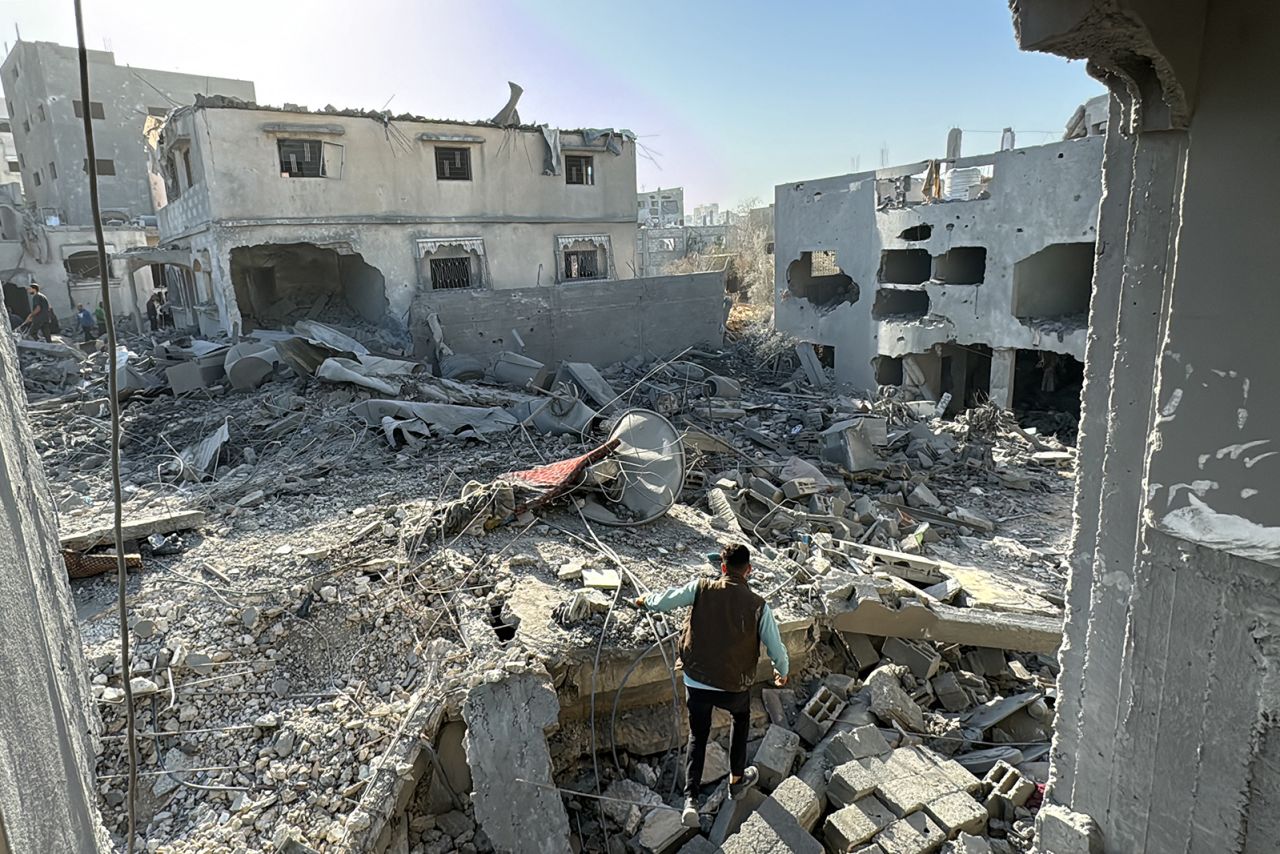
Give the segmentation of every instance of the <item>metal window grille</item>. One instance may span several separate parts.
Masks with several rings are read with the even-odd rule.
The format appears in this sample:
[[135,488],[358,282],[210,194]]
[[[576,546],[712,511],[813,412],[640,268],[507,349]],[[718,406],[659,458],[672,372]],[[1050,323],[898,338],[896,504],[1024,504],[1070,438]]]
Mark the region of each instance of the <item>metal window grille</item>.
[[470,148],[457,148],[435,147],[435,154],[437,178],[441,180],[471,180],[471,173]]
[[572,185],[594,185],[593,156],[571,155],[566,155],[565,162],[566,183]]
[[836,261],[836,253],[832,251],[815,251],[811,253],[810,274],[815,277],[822,276],[840,275],[842,271]]
[[318,140],[280,139],[278,145],[281,175],[288,177],[325,177],[322,153],[322,143]]
[[430,259],[430,269],[432,290],[470,288],[472,284],[471,267],[470,258],[448,258]]
[[595,250],[581,250],[577,251],[565,251],[564,256],[564,279],[585,279],[600,278],[599,263],[599,253]]

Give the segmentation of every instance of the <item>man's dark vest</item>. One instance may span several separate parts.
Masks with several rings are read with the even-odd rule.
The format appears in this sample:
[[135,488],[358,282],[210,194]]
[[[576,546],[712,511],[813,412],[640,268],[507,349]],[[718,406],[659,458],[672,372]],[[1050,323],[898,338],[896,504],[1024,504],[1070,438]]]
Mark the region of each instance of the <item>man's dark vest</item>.
[[715,580],[700,580],[695,600],[681,644],[680,655],[685,674],[697,681],[725,691],[744,691],[754,683],[760,648],[759,624],[765,603],[764,599],[752,591],[745,580],[727,575]]

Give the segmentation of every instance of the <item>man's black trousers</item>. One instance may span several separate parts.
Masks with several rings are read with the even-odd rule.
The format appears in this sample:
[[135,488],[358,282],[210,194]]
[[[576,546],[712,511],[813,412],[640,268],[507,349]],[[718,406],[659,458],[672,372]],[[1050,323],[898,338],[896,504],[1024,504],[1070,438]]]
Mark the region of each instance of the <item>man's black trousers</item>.
[[710,690],[686,686],[690,733],[686,762],[686,777],[684,793],[688,797],[696,796],[699,790],[712,718],[712,709],[717,707],[728,711],[732,716],[732,724],[729,756],[731,775],[740,776],[745,768],[746,752],[750,722],[750,691],[733,692]]

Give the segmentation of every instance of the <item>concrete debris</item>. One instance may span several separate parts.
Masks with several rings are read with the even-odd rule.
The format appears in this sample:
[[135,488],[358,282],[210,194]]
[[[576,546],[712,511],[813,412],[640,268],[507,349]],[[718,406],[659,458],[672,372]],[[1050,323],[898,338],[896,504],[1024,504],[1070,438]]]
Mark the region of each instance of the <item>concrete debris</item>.
[[[813,393],[790,342],[748,336],[722,351],[608,365],[541,363],[517,353],[461,358],[439,345],[424,363],[380,346],[367,328],[329,325],[258,331],[241,341],[130,341],[124,364],[161,385],[139,385],[125,408],[126,533],[145,570],[131,575],[132,651],[142,725],[166,735],[141,742],[146,767],[173,769],[199,790],[161,774],[164,808],[146,816],[145,836],[165,850],[382,850],[729,851],[905,850],[904,845],[999,846],[1026,836],[1039,798],[1021,795],[1041,781],[1054,695],[1070,481],[1000,419],[918,417],[899,401]],[[679,617],[649,620],[614,603],[713,573],[702,556],[739,536],[753,546],[753,585],[771,601],[794,665],[786,688],[769,687],[766,660],[752,705],[749,758],[762,780],[741,802],[726,799],[728,717],[714,717],[700,829],[679,824],[680,747],[688,735],[683,715],[672,711],[671,643],[653,643],[679,630]],[[23,361],[57,380],[29,379],[30,416],[63,520],[63,547],[96,557],[111,538],[103,387],[106,355],[24,349]],[[105,822],[119,833],[123,687],[111,620],[96,619],[115,601],[113,579],[81,578],[72,583],[105,737],[99,766]],[[163,391],[165,370],[179,366],[206,385],[182,397]],[[1002,761],[1022,776],[996,796],[980,778]],[[157,476],[187,448],[192,479]],[[634,402],[661,401],[662,412],[626,409]],[[399,388],[394,394],[366,387],[370,377]],[[335,382],[326,363],[355,373]],[[213,435],[217,454],[195,453]]]

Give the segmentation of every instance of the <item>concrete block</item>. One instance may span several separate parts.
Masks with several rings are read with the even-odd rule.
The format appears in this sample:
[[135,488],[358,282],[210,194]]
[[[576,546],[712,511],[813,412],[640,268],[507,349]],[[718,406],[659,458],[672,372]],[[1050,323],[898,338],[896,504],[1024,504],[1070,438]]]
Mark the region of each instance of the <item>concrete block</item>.
[[866,679],[866,687],[869,691],[871,699],[871,710],[879,719],[888,723],[896,722],[909,732],[922,732],[924,728],[924,720],[922,711],[912,698],[902,687],[900,673],[907,672],[905,668],[895,665],[886,664],[875,669]]
[[923,754],[919,749],[912,747],[901,747],[893,749],[890,754],[883,758],[884,768],[883,775],[884,779],[895,779],[912,776],[931,776],[937,773],[937,765]]
[[639,850],[648,854],[672,854],[682,847],[684,843],[697,834],[697,829],[683,826],[680,811],[672,808],[661,807],[652,810],[646,815],[634,842]]
[[775,724],[771,724],[753,759],[753,764],[757,767],[760,777],[759,785],[766,793],[771,791],[790,775],[800,748],[800,738],[797,734]]
[[942,847],[942,854],[992,854],[992,848],[986,839],[981,837],[962,832],[953,840]]
[[932,775],[911,775],[883,781],[876,787],[877,796],[900,818],[920,810],[928,803],[955,792],[953,784],[938,772]]
[[766,796],[754,787],[746,792],[743,798],[739,800],[726,799],[718,810],[709,835],[710,842],[719,846],[729,837],[738,831],[744,821],[766,800]]
[[696,835],[680,848],[678,854],[717,854],[720,850],[719,846],[712,842],[706,837],[700,835]]
[[981,676],[994,677],[1003,674],[1007,669],[1007,659],[1004,650],[987,647],[977,647],[964,655],[967,665],[967,669]]
[[794,689],[771,689],[767,688],[761,690],[761,699],[767,714],[771,722],[779,726],[790,728],[798,711]]
[[810,746],[816,745],[821,740],[847,703],[824,685],[819,687],[801,710],[796,721],[796,728],[800,737]]
[[935,695],[944,708],[948,711],[955,712],[965,711],[973,705],[973,698],[960,684],[955,673],[949,671],[938,674],[931,679],[930,683]]
[[828,749],[828,755],[835,764],[873,757],[882,757],[890,754],[891,748],[878,728],[873,725],[862,725],[848,732],[838,734],[832,741]]
[[1022,807],[1034,792],[1036,787],[1031,781],[1025,779],[1019,771],[1006,762],[998,760],[983,778],[983,783],[991,788],[987,800],[989,810],[994,806],[993,801],[1003,800],[1013,807]]
[[928,680],[936,674],[942,657],[931,643],[901,638],[891,637],[886,639],[882,647],[882,656],[896,663],[908,667],[917,679]]
[[858,681],[855,677],[841,673],[830,673],[823,678],[823,685],[833,692],[836,696],[843,700],[847,699],[858,690]]
[[875,667],[880,660],[880,656],[868,635],[854,632],[840,632],[841,637],[855,660],[851,665],[856,671],[860,675]]
[[1104,849],[1100,828],[1090,817],[1057,804],[1044,804],[1036,816],[1036,850],[1051,854],[1102,854]]
[[785,497],[792,500],[796,500],[817,494],[822,488],[814,478],[801,477],[787,481],[782,486],[782,490]]
[[217,383],[224,375],[224,369],[220,366],[202,367],[192,360],[167,368],[165,372],[170,388],[175,395],[206,388]]
[[828,785],[826,794],[829,801],[839,807],[846,807],[873,793],[885,779],[883,763],[875,759],[852,760],[833,769]]
[[938,849],[946,838],[942,830],[924,812],[917,812],[891,823],[875,836],[874,840],[886,854],[930,854]]
[[729,837],[722,846],[723,854],[749,854],[797,852],[801,854],[824,854],[823,846],[798,823],[792,816],[776,803],[766,800],[755,813],[749,816],[736,833]]
[[907,503],[910,507],[930,509],[935,509],[941,506],[941,502],[932,492],[929,488],[922,483],[916,486],[911,493],[907,494]]
[[[792,776],[783,781],[773,792],[769,799],[795,818],[798,824],[808,832],[812,832],[821,816],[824,805],[824,799],[820,792],[799,776]],[[983,813],[985,819],[985,809]]]
[[926,814],[941,828],[948,838],[955,838],[962,832],[976,834],[984,833],[987,825],[988,815],[986,808],[966,792],[956,792],[936,799],[924,804],[923,808]]
[[947,759],[935,762],[939,769],[955,786],[958,791],[963,791],[973,794],[978,792],[982,787],[982,781],[954,759]]
[[838,810],[827,817],[823,827],[823,836],[829,848],[837,852],[850,852],[856,847],[866,842],[895,820],[893,813],[873,795],[860,799]]

